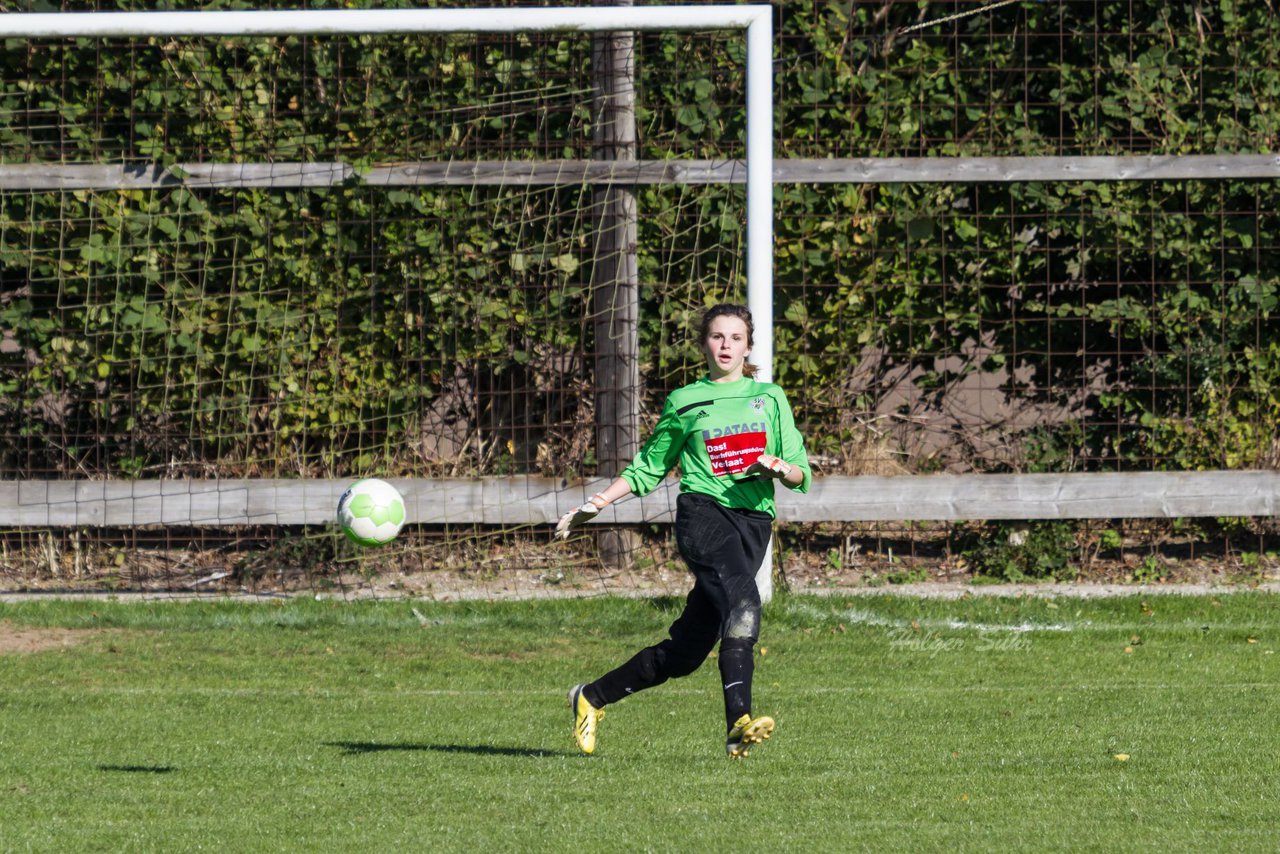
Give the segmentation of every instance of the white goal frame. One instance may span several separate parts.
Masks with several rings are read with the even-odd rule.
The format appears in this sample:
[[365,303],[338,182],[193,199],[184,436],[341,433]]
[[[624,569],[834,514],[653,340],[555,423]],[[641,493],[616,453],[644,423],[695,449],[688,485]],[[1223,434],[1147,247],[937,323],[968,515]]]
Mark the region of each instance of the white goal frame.
[[[755,325],[752,359],[763,382],[773,379],[773,324],[773,26],[771,5],[432,9],[33,13],[0,14],[0,38],[336,35],[435,33],[595,32],[744,30],[746,43],[746,128],[745,151],[746,192],[747,300]],[[771,545],[756,578],[763,600],[771,599],[773,552]],[[332,483],[325,504],[332,507]],[[417,507],[411,507],[411,518],[418,517]],[[554,520],[562,508],[556,507],[550,519]]]

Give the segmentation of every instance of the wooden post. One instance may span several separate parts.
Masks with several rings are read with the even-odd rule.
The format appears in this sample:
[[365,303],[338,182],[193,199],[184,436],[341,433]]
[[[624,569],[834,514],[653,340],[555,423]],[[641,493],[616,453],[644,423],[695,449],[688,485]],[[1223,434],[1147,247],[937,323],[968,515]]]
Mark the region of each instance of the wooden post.
[[[592,312],[595,352],[596,448],[600,475],[614,477],[634,456],[639,447],[638,287],[636,198],[631,188],[602,184],[593,192],[593,209],[596,213],[595,248],[592,281]],[[634,35],[628,32],[593,34],[593,71],[595,90],[593,109],[593,160],[633,162],[636,158]],[[603,532],[598,539],[600,559],[607,566],[617,568],[629,567],[639,537],[632,531],[612,530]],[[602,0],[598,5],[631,6],[631,0]]]

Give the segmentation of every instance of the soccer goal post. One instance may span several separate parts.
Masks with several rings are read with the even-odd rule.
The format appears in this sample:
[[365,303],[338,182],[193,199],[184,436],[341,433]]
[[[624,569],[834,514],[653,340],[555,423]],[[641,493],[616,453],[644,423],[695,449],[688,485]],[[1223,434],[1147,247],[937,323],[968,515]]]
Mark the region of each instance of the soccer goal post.
[[[649,327],[646,362],[651,398],[688,370],[688,324],[711,299],[746,299],[757,322],[753,361],[770,377],[773,348],[772,7],[724,6],[11,14],[0,17],[0,39],[13,75],[0,116],[0,187],[6,243],[0,325],[4,327],[12,481],[0,485],[0,526],[54,530],[67,552],[77,529],[183,530],[326,525],[344,484],[364,473],[393,479],[407,495],[410,522],[462,531],[473,546],[491,529],[541,528],[599,487],[577,477],[593,465],[592,432],[588,359],[622,323]],[[662,95],[660,106],[639,100],[649,153],[590,158],[596,89],[586,73],[592,35],[644,33],[649,65],[666,71],[636,83]],[[591,305],[602,190],[642,194],[639,252],[638,288],[656,316],[626,319]],[[675,496],[661,492],[602,522],[669,522]],[[704,64],[687,72],[682,53]]]

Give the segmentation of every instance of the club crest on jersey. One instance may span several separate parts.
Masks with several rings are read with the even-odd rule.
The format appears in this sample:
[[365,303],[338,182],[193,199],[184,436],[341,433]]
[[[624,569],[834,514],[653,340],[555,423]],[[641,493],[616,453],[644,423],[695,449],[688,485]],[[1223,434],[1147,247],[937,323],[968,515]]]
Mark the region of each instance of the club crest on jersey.
[[757,412],[763,412],[765,405],[765,399],[759,396],[750,402],[750,407]]

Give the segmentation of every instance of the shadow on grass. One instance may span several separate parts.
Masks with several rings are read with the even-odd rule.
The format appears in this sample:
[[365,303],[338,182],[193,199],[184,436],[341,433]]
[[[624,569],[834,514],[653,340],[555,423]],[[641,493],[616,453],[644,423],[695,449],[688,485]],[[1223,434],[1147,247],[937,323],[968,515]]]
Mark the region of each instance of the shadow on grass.
[[482,745],[361,742],[338,741],[340,742],[324,742],[325,746],[341,748],[343,755],[351,756],[394,751],[427,751],[468,754],[484,756],[549,757],[571,755],[577,754],[566,750],[560,750]]
[[124,765],[102,764],[96,766],[98,771],[111,772],[161,774],[171,773],[175,769],[171,766]]

